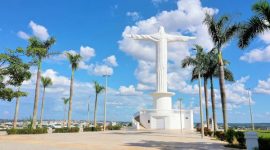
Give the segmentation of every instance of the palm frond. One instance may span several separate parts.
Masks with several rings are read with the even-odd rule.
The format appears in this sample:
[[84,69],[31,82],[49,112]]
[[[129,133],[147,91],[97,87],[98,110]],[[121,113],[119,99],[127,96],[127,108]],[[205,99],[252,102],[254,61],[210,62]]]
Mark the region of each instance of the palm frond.
[[255,38],[255,36],[263,32],[268,28],[263,21],[262,19],[257,16],[253,16],[249,21],[249,22],[244,25],[243,24],[242,30],[240,30],[238,45],[240,48],[244,48],[248,46],[251,40]]
[[42,84],[44,88],[45,88],[53,84],[51,78],[49,77],[43,77],[42,75],[41,80]]
[[76,70],[78,68],[79,62],[80,62],[82,58],[80,54],[73,54],[69,52],[67,52],[66,55],[72,67],[72,69]]

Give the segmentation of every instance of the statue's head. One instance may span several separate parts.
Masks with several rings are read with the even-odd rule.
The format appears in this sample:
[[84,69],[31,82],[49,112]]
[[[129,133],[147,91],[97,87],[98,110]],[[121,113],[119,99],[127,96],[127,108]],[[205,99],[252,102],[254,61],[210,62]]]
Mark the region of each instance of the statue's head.
[[163,26],[160,26],[159,31],[160,33],[164,33],[165,31]]

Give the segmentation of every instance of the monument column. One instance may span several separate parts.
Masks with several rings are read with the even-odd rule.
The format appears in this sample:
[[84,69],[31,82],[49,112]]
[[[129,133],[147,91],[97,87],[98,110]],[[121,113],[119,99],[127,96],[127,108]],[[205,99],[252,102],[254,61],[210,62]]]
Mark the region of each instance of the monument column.
[[157,44],[156,60],[156,85],[157,83],[156,89],[157,87],[156,92],[167,92],[167,42],[166,38],[162,38]]

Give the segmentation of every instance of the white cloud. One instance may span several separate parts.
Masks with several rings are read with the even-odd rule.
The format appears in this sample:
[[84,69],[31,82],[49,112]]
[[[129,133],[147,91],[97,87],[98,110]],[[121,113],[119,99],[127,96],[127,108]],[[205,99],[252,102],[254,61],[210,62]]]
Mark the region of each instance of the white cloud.
[[106,65],[95,65],[91,71],[90,69],[90,73],[98,76],[107,75],[112,75],[113,73],[113,68],[110,67]]
[[136,91],[135,87],[133,86],[135,85],[131,85],[127,87],[125,86],[120,86],[119,90],[119,94],[122,95],[132,95],[130,96],[135,95],[141,95],[144,93],[140,91]]
[[[38,38],[43,41],[47,40],[49,38],[49,34],[47,30],[44,26],[37,24],[33,21],[30,21],[29,26],[32,30],[32,32],[33,36],[37,37]],[[25,40],[28,40],[29,39],[31,35],[28,34],[23,31],[20,31],[17,33],[18,37],[19,37]]]
[[262,49],[256,49],[252,50],[249,52],[244,54],[244,55],[240,57],[240,60],[246,61],[250,63],[257,62],[270,62],[270,46],[269,44],[266,48]]
[[46,40],[50,37],[49,36],[47,29],[43,26],[35,23],[36,22],[30,21],[29,25],[31,28],[33,32],[33,35],[37,37],[42,40]]
[[91,58],[95,56],[95,50],[92,48],[88,46],[83,47],[85,46],[81,46],[80,49],[80,54],[83,58],[83,60],[84,58],[86,62],[87,61],[91,59]]
[[259,38],[265,42],[266,44],[270,44],[270,30],[268,30],[263,33],[259,35]]
[[258,93],[266,94],[270,95],[270,77],[267,78],[269,79],[263,80],[259,80],[257,85],[254,90],[257,94]]
[[22,31],[20,31],[17,33],[18,37],[19,37],[25,40],[28,40],[30,37],[28,34]]
[[108,57],[103,60],[105,63],[106,64],[114,67],[118,66],[118,65],[115,55],[112,55]]
[[133,21],[139,20],[140,18],[140,16],[138,12],[134,11],[135,12],[127,12],[126,15],[127,16],[131,17]]

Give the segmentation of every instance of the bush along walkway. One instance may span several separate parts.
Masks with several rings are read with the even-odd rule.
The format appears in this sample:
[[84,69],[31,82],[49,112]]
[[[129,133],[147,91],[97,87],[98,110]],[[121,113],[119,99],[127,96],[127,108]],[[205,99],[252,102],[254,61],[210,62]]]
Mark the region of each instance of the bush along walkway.
[[[246,145],[245,134],[246,131],[238,131],[231,129],[227,129],[229,130],[225,133],[222,131],[217,131],[214,133],[210,130],[206,128],[204,128],[204,135],[214,137],[222,141],[227,141],[228,143],[225,147],[235,148],[242,149],[246,149]],[[258,135],[259,150],[270,150],[270,131],[262,130],[258,130],[256,131]],[[197,128],[197,132],[199,132],[202,130],[199,128]]]

